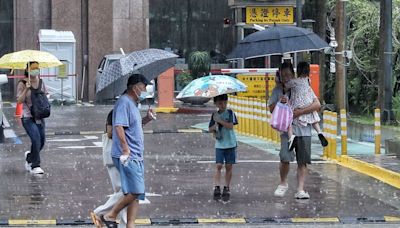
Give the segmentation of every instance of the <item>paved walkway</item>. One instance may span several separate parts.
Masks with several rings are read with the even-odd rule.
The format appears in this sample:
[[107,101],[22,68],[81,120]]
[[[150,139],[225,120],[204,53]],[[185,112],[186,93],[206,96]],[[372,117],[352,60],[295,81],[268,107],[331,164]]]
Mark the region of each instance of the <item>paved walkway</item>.
[[[311,200],[295,200],[293,196],[295,192],[296,179],[294,166],[289,175],[290,190],[285,198],[274,198],[273,192],[278,182],[278,145],[266,144],[260,140],[247,137],[239,137],[239,162],[235,167],[232,185],[232,198],[230,202],[225,203],[212,200],[212,179],[214,171],[214,141],[210,135],[201,131],[186,131],[191,127],[208,121],[209,114],[158,114],[158,120],[146,126],[145,145],[147,201],[142,203],[138,216],[148,222],[166,221],[170,223],[193,222],[217,222],[227,218],[239,224],[257,222],[267,223],[284,222],[291,224],[301,221],[311,223],[318,221],[334,223],[387,222],[392,220],[400,222],[400,204],[398,189],[367,176],[343,167],[329,161],[322,161],[318,155],[321,148],[318,144],[312,146],[316,152],[306,184],[311,196]],[[47,142],[42,155],[42,166],[47,173],[41,177],[32,176],[23,169],[23,154],[29,147],[29,140],[21,127],[10,117],[10,128],[14,131],[17,138],[0,145],[0,224],[6,224],[10,219],[25,220],[41,220],[46,219],[63,224],[79,220],[90,223],[88,213],[105,200],[107,195],[111,193],[110,182],[101,160],[100,133],[104,128],[104,121],[111,106],[66,106],[53,108],[52,116],[47,122]],[[12,116],[14,109],[5,107],[7,117]]]

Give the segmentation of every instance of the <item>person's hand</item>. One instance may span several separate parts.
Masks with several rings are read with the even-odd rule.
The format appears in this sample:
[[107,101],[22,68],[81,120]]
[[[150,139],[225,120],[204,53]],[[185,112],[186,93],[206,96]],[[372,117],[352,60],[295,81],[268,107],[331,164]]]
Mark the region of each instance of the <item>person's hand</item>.
[[31,84],[28,80],[25,85],[28,90],[31,86]]
[[302,109],[298,108],[297,108],[293,110],[293,118],[296,118],[302,115],[303,113],[302,114]]
[[147,118],[150,120],[156,120],[157,116],[156,118],[156,114],[155,111],[154,113],[152,109],[148,109],[147,114]]
[[119,159],[121,164],[125,166],[127,166],[129,158],[129,155],[124,154],[122,155],[121,155]]
[[214,113],[213,115],[213,119],[216,123],[220,123],[222,120],[219,114],[218,113]]
[[212,131],[216,131],[218,125],[216,124],[215,124],[209,128],[211,132]]
[[288,101],[288,97],[284,95],[280,97],[280,102],[283,103],[287,103]]

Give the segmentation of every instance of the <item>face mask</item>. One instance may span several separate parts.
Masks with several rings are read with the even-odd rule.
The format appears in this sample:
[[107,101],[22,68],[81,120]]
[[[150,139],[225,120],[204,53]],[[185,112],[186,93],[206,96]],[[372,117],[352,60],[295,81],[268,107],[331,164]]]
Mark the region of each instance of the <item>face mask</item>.
[[144,100],[145,100],[148,95],[148,92],[146,91],[142,91],[141,90],[140,95],[138,95],[135,89],[133,90],[137,97],[138,97],[139,101],[140,102]]
[[31,70],[30,73],[31,76],[38,76],[40,74],[40,70],[38,69],[34,70]]
[[143,92],[140,93],[139,100],[141,101],[145,100],[148,95],[148,92],[141,91]]

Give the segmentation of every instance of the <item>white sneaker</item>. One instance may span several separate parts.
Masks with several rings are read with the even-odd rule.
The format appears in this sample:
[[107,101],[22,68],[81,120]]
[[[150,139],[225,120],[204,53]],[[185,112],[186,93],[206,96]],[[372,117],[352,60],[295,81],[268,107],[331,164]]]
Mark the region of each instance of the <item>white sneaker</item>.
[[40,167],[37,167],[33,168],[30,172],[33,174],[44,174],[44,172],[42,168]]
[[28,163],[26,160],[27,157],[30,152],[31,151],[26,151],[25,154],[25,168],[27,171],[31,171],[31,163]]
[[274,196],[279,197],[283,197],[288,189],[288,185],[284,186],[282,185],[278,185],[278,186],[274,193]]
[[309,199],[310,197],[310,196],[307,192],[303,191],[299,191],[295,194],[295,198],[298,199]]

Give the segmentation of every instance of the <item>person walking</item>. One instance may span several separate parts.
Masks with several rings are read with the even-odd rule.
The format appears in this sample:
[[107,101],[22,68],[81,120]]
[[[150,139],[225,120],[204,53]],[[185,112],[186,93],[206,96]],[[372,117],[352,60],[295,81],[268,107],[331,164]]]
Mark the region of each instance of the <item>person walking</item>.
[[[236,157],[237,141],[235,133],[233,127],[238,124],[237,118],[232,110],[227,108],[228,96],[225,94],[218,96],[214,97],[214,104],[218,107],[218,111],[212,114],[211,119],[209,125],[209,132],[213,132],[216,140],[215,143],[216,172],[215,171],[214,182],[215,186],[213,195],[215,200],[218,200],[222,198],[222,200],[227,201],[230,199],[230,184],[232,177],[233,169],[233,165],[236,164]],[[221,176],[221,170],[225,164],[225,185],[221,194],[220,182]]]
[[[281,137],[281,147],[279,155],[280,159],[279,172],[280,170],[280,183],[273,194],[278,197],[284,197],[289,187],[288,185],[287,178],[290,168],[290,162],[293,161],[295,156],[298,165],[297,172],[297,178],[298,182],[297,191],[294,198],[301,199],[306,199],[310,198],[309,194],[304,191],[304,183],[307,171],[307,164],[311,164],[311,125],[302,126],[292,124],[293,131],[297,138],[295,146],[296,155],[293,151],[289,151],[288,138],[287,132],[281,132],[280,139]],[[294,72],[292,64],[288,62],[284,62],[279,69],[276,80],[277,80],[276,86],[273,90],[270,98],[267,104],[269,108],[270,112],[272,112],[278,102],[287,103],[290,98],[290,90],[285,88],[285,84],[294,77]],[[313,97],[313,101],[312,104],[306,107],[293,110],[293,118],[296,118],[302,115],[314,112],[320,109],[320,103],[317,97]]]
[[[97,228],[101,228],[103,224],[100,218],[100,215],[104,214],[111,210],[116,203],[123,195],[121,188],[121,184],[119,170],[115,166],[112,160],[111,152],[112,142],[112,120],[113,110],[111,110],[107,116],[106,125],[106,132],[102,135],[103,149],[103,162],[106,168],[110,178],[113,190],[113,194],[110,195],[108,200],[103,204],[99,206],[90,214],[93,221]],[[125,228],[127,223],[127,211],[125,207],[119,214],[119,221],[118,228]]]
[[113,140],[112,149],[112,158],[115,166],[118,168],[121,180],[121,187],[123,195],[112,208],[109,212],[100,216],[101,221],[108,227],[117,227],[116,219],[118,215],[123,208],[127,208],[127,228],[135,227],[135,222],[137,213],[139,206],[139,200],[145,200],[144,161],[143,155],[144,149],[144,138],[142,126],[151,121],[153,114],[151,109],[148,110],[147,115],[142,119],[138,105],[146,96],[146,85],[152,84],[142,74],[134,74],[128,78],[126,93],[119,98],[116,103],[113,110],[113,127],[112,136]]
[[44,118],[39,119],[34,117],[31,112],[32,104],[32,93],[42,92],[47,94],[47,90],[45,85],[42,80],[39,76],[40,72],[38,62],[29,62],[25,70],[25,78],[19,81],[17,85],[17,103],[23,105],[23,110],[21,118],[22,120],[22,124],[31,141],[31,145],[30,150],[25,152],[25,169],[33,174],[44,174],[44,171],[41,167],[41,160],[40,153],[44,147],[45,141],[45,122]]

